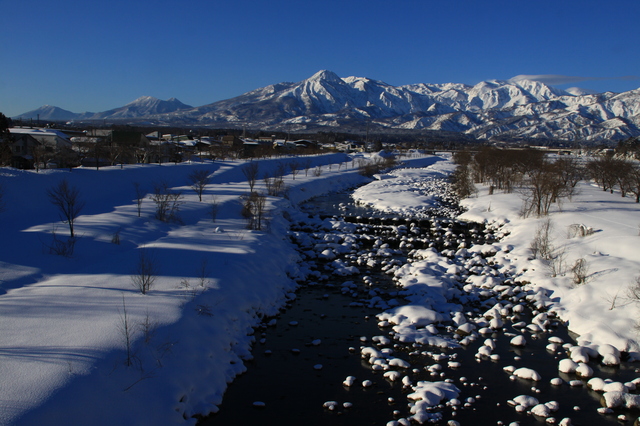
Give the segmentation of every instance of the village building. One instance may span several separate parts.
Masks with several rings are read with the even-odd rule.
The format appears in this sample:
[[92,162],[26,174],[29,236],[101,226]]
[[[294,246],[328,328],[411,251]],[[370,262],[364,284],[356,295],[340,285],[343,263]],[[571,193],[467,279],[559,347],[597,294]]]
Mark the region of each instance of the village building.
[[64,133],[55,129],[25,127],[16,127],[8,129],[12,136],[21,135],[28,135],[37,141],[42,145],[56,149],[65,148],[71,148],[72,144],[68,136]]

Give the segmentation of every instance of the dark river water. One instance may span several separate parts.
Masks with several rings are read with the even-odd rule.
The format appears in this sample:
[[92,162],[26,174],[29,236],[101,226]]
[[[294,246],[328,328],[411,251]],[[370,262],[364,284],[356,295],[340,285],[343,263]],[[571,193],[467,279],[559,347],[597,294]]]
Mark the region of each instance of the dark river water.
[[[375,371],[360,356],[360,346],[373,346],[373,336],[388,336],[388,330],[381,329],[375,316],[382,311],[362,303],[362,295],[371,290],[362,283],[365,276],[375,281],[378,294],[387,300],[399,296],[390,276],[375,268],[361,267],[361,276],[335,277],[301,284],[294,300],[274,318],[268,318],[255,332],[253,359],[246,362],[247,372],[238,377],[229,385],[218,413],[200,420],[198,425],[386,425],[395,419],[403,419],[410,416],[406,395],[412,391],[401,383],[385,380],[382,371]],[[567,357],[563,350],[551,353],[546,348],[550,335],[574,343],[567,328],[557,320],[545,333],[527,333],[527,345],[520,349],[508,344],[514,335],[522,333],[505,320],[504,329],[491,335],[483,335],[467,346],[444,349],[396,342],[393,346],[394,355],[411,363],[408,373],[412,382],[450,380],[460,389],[457,406],[443,404],[433,410],[441,413],[440,425],[454,419],[462,425],[491,425],[502,424],[539,425],[548,424],[544,419],[525,413],[519,413],[506,402],[520,395],[533,395],[541,402],[558,401],[560,409],[552,414],[557,425],[564,418],[570,418],[573,425],[599,425],[630,424],[637,418],[637,413],[617,411],[609,414],[598,414],[601,395],[585,386],[569,386],[569,381],[578,379],[572,374],[566,375],[558,372],[558,361]],[[348,215],[353,222],[374,216],[375,212],[354,206],[348,194],[330,194],[303,205],[304,212],[322,215]],[[605,367],[593,359],[589,364],[594,371],[594,377],[625,382],[638,378],[636,365],[624,362],[618,367]],[[511,366],[533,368],[544,378],[540,381],[513,379],[503,368]],[[497,360],[476,356],[478,349],[488,337],[495,340]],[[342,384],[347,376],[356,376],[355,384],[349,388]],[[348,279],[358,286],[346,292],[341,285]],[[565,381],[561,386],[551,385],[550,379],[559,377]],[[433,373],[426,368],[438,363],[442,368]],[[516,320],[527,321],[532,314],[525,312]],[[368,379],[372,385],[364,388],[360,383]],[[325,406],[327,401],[334,401],[333,410]],[[626,422],[619,420],[618,415],[626,415]],[[380,228],[377,238],[386,235]],[[469,305],[470,312],[479,307]]]

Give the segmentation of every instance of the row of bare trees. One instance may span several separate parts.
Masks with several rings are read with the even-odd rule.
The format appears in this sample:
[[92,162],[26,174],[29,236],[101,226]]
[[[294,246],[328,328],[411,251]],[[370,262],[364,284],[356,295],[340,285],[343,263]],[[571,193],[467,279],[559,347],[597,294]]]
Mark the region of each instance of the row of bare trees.
[[[241,170],[246,179],[250,189],[249,194],[241,197],[242,207],[241,215],[247,220],[247,226],[249,229],[258,230],[262,229],[264,222],[265,207],[266,201],[266,196],[254,190],[259,174],[260,169],[258,161],[251,161],[242,166]],[[283,187],[284,164],[282,164],[275,176],[272,177],[266,174],[264,180],[270,195],[272,195],[273,187],[277,185]]]
[[549,160],[543,151],[531,149],[501,149],[490,147],[484,147],[474,154],[466,151],[458,152],[453,156],[457,166],[453,176],[453,185],[459,197],[468,197],[475,192],[474,183],[481,183],[489,185],[490,194],[497,190],[509,193],[517,189],[523,195],[524,203],[522,212],[524,216],[535,215],[540,216],[548,214],[551,206],[564,198],[571,198],[575,193],[575,189],[578,182],[585,177],[585,170],[575,157],[561,157],[555,160]]
[[606,191],[619,190],[623,198],[633,193],[636,202],[640,202],[640,162],[621,158],[610,155],[596,156],[584,163],[574,156],[561,156],[554,159],[550,158],[542,151],[531,149],[501,149],[490,147],[485,147],[474,153],[467,151],[456,152],[453,158],[457,166],[452,177],[454,188],[459,196],[464,198],[473,195],[475,191],[474,183],[488,184],[490,193],[499,190],[509,193],[517,189],[523,195],[524,203],[522,212],[524,216],[534,215],[539,216],[547,215],[552,205],[558,203],[565,198],[570,199],[575,193],[578,182],[585,179],[592,179]]
[[[247,225],[248,229],[259,230],[264,227],[266,195],[254,190],[260,173],[260,169],[258,161],[250,161],[240,168],[249,186],[249,194],[245,195],[241,197],[242,207],[242,215],[247,221]],[[291,160],[287,162],[280,162],[272,173],[265,172],[263,176],[267,195],[274,196],[284,196],[287,190],[284,180],[284,176],[290,171],[293,181],[301,169],[305,169],[305,176],[311,167],[311,159],[307,159],[302,162],[295,160]]]
[[584,171],[577,161],[574,157],[564,157],[554,161],[546,160],[542,161],[536,168],[529,170],[524,181],[524,186],[522,191],[524,202],[522,213],[525,217],[533,214],[537,216],[547,215],[552,205],[558,203],[564,198],[571,199],[576,192],[576,186],[578,182],[584,178]]
[[590,177],[605,191],[609,191],[613,193],[615,189],[619,190],[623,198],[630,194],[634,194],[636,203],[640,202],[640,164],[636,161],[615,157],[611,155],[605,155],[593,159],[586,164],[586,167]]

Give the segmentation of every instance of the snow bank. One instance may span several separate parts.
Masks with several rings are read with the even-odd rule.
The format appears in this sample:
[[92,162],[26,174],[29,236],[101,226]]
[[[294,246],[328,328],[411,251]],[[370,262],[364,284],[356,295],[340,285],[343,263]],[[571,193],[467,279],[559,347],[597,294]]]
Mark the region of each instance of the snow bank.
[[[557,207],[549,216],[553,228],[551,244],[562,249],[565,255],[565,264],[560,274],[552,274],[547,262],[539,259],[533,259],[529,247],[539,223],[548,218],[522,218],[519,213],[522,205],[522,199],[517,193],[507,194],[496,192],[490,196],[486,187],[478,186],[478,196],[461,201],[468,210],[461,218],[488,224],[500,224],[506,236],[494,245],[503,251],[507,247],[513,247],[507,254],[499,254],[499,261],[507,263],[519,281],[532,283],[526,288],[544,292],[538,297],[539,303],[549,308],[568,324],[569,329],[579,335],[577,344],[581,347],[608,345],[618,350],[587,357],[600,359],[606,364],[619,364],[619,352],[636,353],[639,349],[634,325],[638,316],[638,301],[625,299],[628,291],[640,273],[640,253],[637,249],[640,206],[631,199],[605,192],[589,183],[581,181],[577,188],[577,194],[570,200],[563,200],[561,210]],[[576,286],[572,280],[571,266],[580,258],[585,259],[589,267],[586,284]],[[582,237],[571,233],[571,227],[576,224],[582,224],[595,231]],[[575,362],[586,362],[584,355],[577,359],[572,356]]]
[[[290,199],[268,197],[269,229],[265,232],[247,230],[239,198],[250,190],[242,169],[245,161],[226,161],[154,165],[131,165],[93,169],[26,171],[2,168],[0,174],[7,209],[0,214],[3,239],[0,257],[0,314],[2,322],[0,361],[3,379],[0,383],[0,424],[194,424],[193,415],[215,412],[228,382],[245,370],[243,360],[251,357],[252,329],[263,316],[276,314],[296,286],[298,254],[285,237],[289,223],[285,218],[291,202],[298,202],[329,191],[352,187],[369,180],[350,167],[335,166],[351,159],[342,153],[309,157],[312,168],[320,167],[322,174],[299,172],[295,179],[285,176]],[[46,190],[65,178],[75,188],[86,204],[75,224],[78,239],[73,256],[67,258],[49,254],[53,228],[63,240],[68,230],[47,198]],[[183,195],[179,223],[163,223],[154,219],[155,205],[149,196],[158,182]],[[131,283],[141,248],[151,255],[157,268],[157,278],[147,295],[140,294]],[[190,186],[189,173],[202,169],[209,171],[211,181],[205,188],[202,203]],[[274,172],[287,158],[259,160],[260,174]],[[138,183],[144,194],[138,215],[134,183]],[[213,202],[219,207],[215,223],[209,213]],[[124,314],[131,344],[127,356]],[[264,191],[264,182],[258,181],[255,188]]]

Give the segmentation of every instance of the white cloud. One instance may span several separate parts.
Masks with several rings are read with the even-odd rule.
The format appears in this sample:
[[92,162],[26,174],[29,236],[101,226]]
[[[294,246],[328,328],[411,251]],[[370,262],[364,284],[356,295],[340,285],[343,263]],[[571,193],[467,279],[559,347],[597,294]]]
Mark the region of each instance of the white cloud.
[[537,81],[549,85],[557,85],[579,83],[579,82],[599,80],[599,81],[606,80],[623,80],[627,81],[636,80],[640,80],[639,76],[606,77],[592,77],[570,76],[551,74],[544,74],[542,75],[519,75],[511,78],[510,81],[517,81],[526,80]]

